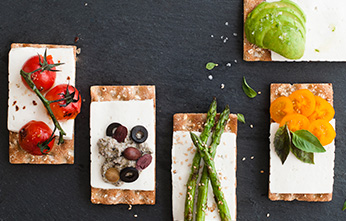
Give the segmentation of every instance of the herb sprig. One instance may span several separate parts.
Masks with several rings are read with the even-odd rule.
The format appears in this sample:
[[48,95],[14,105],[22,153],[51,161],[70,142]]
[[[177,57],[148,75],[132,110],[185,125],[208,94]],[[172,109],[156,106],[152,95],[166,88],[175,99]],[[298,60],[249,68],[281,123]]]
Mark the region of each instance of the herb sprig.
[[274,143],[275,152],[277,153],[283,165],[286,160],[288,156],[290,151],[300,160],[305,163],[314,164],[314,153],[318,153],[327,152],[321,144],[317,137],[310,132],[306,130],[298,130],[294,132],[289,130],[287,124],[279,128],[275,134]]
[[206,65],[206,69],[211,70],[215,67],[219,65],[217,64],[212,62],[208,62]]
[[246,81],[245,76],[243,76],[242,88],[244,92],[249,98],[253,98],[257,96],[257,92],[254,90],[248,85]]
[[244,115],[240,113],[237,113],[237,119],[240,123],[241,122],[245,124],[246,123]]

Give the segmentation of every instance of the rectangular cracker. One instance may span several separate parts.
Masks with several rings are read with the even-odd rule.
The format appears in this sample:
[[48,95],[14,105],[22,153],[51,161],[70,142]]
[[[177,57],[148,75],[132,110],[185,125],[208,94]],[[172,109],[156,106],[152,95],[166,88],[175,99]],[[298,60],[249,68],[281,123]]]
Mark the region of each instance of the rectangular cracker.
[[[272,61],[271,57],[271,53],[270,50],[260,48],[255,45],[250,43],[246,38],[245,33],[245,31],[243,31],[243,60],[248,61]],[[265,0],[244,0],[244,26],[247,17],[250,12],[259,4]]]
[[[207,114],[203,113],[178,113],[173,116],[173,131],[175,132],[180,131],[184,131],[189,132],[187,131],[201,132],[203,131],[205,120],[206,122]],[[233,133],[237,135],[237,117],[234,113],[229,115],[229,120],[226,125],[225,128],[225,132],[229,132]],[[208,211],[213,211],[217,208],[215,204],[215,208],[211,207],[208,207]],[[179,163],[178,160],[173,157],[172,162],[173,163]],[[187,149],[187,151],[193,152],[194,155],[195,151],[196,150],[191,150]],[[236,216],[236,210],[235,213],[235,217],[232,216],[232,220],[235,220]],[[218,120],[219,116],[219,114],[217,114],[216,118],[216,122]],[[180,163],[187,163],[183,159]],[[175,172],[176,171],[172,171],[172,176],[174,176]],[[235,149],[235,161],[236,159],[236,153],[237,149]],[[187,194],[185,193],[180,193],[180,195],[183,194]],[[233,188],[236,188],[236,184],[235,182],[235,187]],[[184,142],[182,141],[176,141],[179,142]],[[236,164],[235,166],[235,171],[236,169]],[[173,221],[174,219],[176,217],[173,217]],[[174,139],[173,137],[173,141],[174,143]],[[236,203],[236,199],[235,197],[235,201]],[[235,207],[236,209],[236,204]]]
[[[64,143],[60,145],[57,145],[57,138],[52,151],[47,155],[38,156],[32,155],[28,153],[21,148],[18,143],[19,133],[9,131],[9,162],[12,164],[74,164],[74,137],[70,140],[64,140]],[[64,45],[39,44],[13,43],[11,45],[11,49],[14,48],[32,47],[35,48],[73,48],[75,59],[76,61],[76,46]]]
[[[154,101],[154,110],[156,110],[156,103],[155,86],[93,86],[90,88],[91,98],[91,102],[114,101],[144,100],[153,99]],[[103,189],[91,187],[91,202],[95,204],[105,204],[109,205],[122,204],[129,204],[131,205],[140,204],[155,205],[155,200],[156,190],[152,191],[133,190],[113,189]],[[156,174],[155,177],[156,180]]]
[[[331,83],[319,84],[279,84],[275,83],[271,84],[270,91],[271,91],[270,96],[270,102],[272,102],[279,97],[284,96],[289,96],[293,92],[300,89],[309,89],[315,96],[319,96],[325,99],[333,106],[333,89]],[[275,201],[279,200],[288,201],[298,200],[298,201],[321,202],[332,201],[332,193],[310,194],[301,194],[289,193],[291,194],[272,193],[269,188],[268,196],[270,200]],[[272,118],[270,122],[273,122]]]

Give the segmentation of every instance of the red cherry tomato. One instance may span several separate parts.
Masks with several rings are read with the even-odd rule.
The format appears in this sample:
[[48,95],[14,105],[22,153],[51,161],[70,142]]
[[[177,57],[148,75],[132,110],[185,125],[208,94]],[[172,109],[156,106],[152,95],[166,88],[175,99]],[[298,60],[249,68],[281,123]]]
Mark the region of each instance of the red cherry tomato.
[[[42,71],[37,71],[32,74],[31,75],[31,79],[36,86],[40,92],[45,92],[49,90],[53,85],[55,81],[56,77],[56,73],[53,71],[46,70]],[[22,68],[23,71],[28,73],[38,69],[42,67],[39,61],[43,62],[43,56],[39,55],[37,55],[32,57],[26,61]],[[53,60],[51,55],[47,55],[47,63],[50,64],[54,64]],[[30,89],[30,88],[22,76],[22,80],[26,86],[26,87]],[[52,70],[56,70],[56,68],[54,67],[50,69]]]
[[52,134],[52,130],[44,123],[45,122],[32,120],[26,124],[20,129],[19,134],[19,145],[26,151],[31,154],[35,155],[39,155],[48,154],[52,149],[54,144],[55,138],[55,137],[50,141],[48,145],[47,146],[51,149],[42,149],[43,153],[41,151],[39,144],[41,144],[50,138]]
[[[74,87],[70,85],[65,84],[61,84],[56,86],[48,92],[45,96],[46,100],[53,101],[58,100],[66,98],[68,100],[63,100],[58,102],[54,102],[50,104],[50,106],[57,120],[66,120],[73,119],[80,113],[81,107],[81,97],[78,90]],[[74,93],[73,99],[72,97],[72,93]],[[68,94],[67,91],[67,86],[68,88]]]

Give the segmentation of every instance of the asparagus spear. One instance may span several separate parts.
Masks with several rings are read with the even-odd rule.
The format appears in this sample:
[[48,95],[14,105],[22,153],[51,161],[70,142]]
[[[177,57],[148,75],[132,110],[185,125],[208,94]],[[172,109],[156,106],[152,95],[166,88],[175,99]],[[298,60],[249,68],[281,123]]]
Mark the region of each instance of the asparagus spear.
[[198,149],[200,153],[200,154],[204,161],[206,166],[212,186],[215,199],[217,202],[218,207],[221,220],[226,221],[231,221],[231,217],[229,209],[223,193],[221,190],[221,184],[217,174],[214,162],[212,157],[208,150],[207,145],[203,143],[202,142],[199,137],[194,134],[195,133],[190,132],[190,134],[194,144]]
[[[205,219],[205,214],[207,207],[208,190],[209,180],[208,174],[206,165],[205,167],[204,165],[202,176],[199,184],[198,191],[197,207],[196,212],[197,210],[196,219],[198,221],[204,221]],[[224,131],[225,126],[229,117],[230,111],[229,106],[227,105],[223,112],[220,115],[219,121],[216,125],[215,130],[212,136],[212,141],[210,147],[209,152],[214,159],[217,147],[220,143],[221,136]],[[220,204],[217,204],[218,208]],[[220,208],[217,209],[219,209],[221,212]]]
[[[196,187],[199,174],[199,169],[200,165],[201,157],[198,151],[197,151],[193,159],[190,175],[186,185],[187,189],[185,203],[184,220],[186,221],[187,220],[192,221],[193,219],[194,206]],[[214,98],[209,108],[207,115],[207,119],[202,132],[200,136],[203,142],[207,142],[211,130],[213,126],[214,126],[217,106],[216,98],[214,96]]]

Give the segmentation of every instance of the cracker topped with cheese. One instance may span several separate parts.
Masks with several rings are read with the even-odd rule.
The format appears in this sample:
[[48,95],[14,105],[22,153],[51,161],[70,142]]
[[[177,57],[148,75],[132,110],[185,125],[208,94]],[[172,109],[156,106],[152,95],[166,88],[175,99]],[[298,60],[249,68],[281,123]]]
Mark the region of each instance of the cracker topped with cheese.
[[[338,0],[331,0],[327,2],[324,0],[262,0],[244,0],[244,27],[245,31],[243,45],[243,59],[246,61],[292,61],[291,59],[298,61],[327,61],[331,62],[346,61],[346,56],[344,52],[346,48],[346,41],[344,37],[346,33],[345,15],[344,10],[346,6],[346,2]],[[292,48],[282,49],[285,47],[294,47],[295,44],[298,48],[298,56],[290,55]],[[247,25],[247,19],[259,19],[251,25]],[[299,13],[292,11],[292,5],[298,6]],[[262,7],[263,4],[272,3],[276,6]],[[263,31],[270,25],[272,26],[269,31]],[[287,2],[293,2],[289,6]],[[303,45],[305,41],[305,51]],[[295,21],[290,18],[294,17]],[[254,14],[253,12],[258,9]]]
[[95,204],[128,204],[132,205],[139,204],[155,204],[156,175],[155,174],[155,154],[156,150],[155,143],[155,106],[155,86],[92,86],[90,90],[91,94],[90,119],[91,183],[91,202]]
[[[80,110],[81,98],[77,89],[74,88],[76,72],[76,47],[64,45],[28,44],[19,44],[13,43],[9,55],[9,90],[8,111],[9,149],[9,157],[10,163],[17,164],[73,164],[74,160],[74,119]],[[65,143],[58,145],[59,129],[55,130],[55,143],[51,150],[46,149],[47,153],[34,151],[32,152],[24,150],[24,144],[20,147],[21,136],[32,133],[27,127],[24,131],[24,125],[34,124],[36,128],[40,126],[37,122],[43,125],[45,124],[48,130],[54,131],[55,126],[43,103],[38,96],[26,83],[21,76],[21,71],[24,69],[34,71],[38,67],[42,67],[45,65],[54,65],[43,70],[38,71],[32,74],[31,77],[41,95],[48,100],[57,100],[61,98],[65,100],[49,104],[58,121],[62,130],[66,133],[63,137]],[[72,89],[75,93],[69,98],[77,100],[68,104],[65,102],[66,92],[72,92]],[[57,75],[49,79],[41,80],[40,77],[45,78],[46,74],[50,70]],[[74,109],[74,113],[67,111],[68,107]],[[46,61],[44,59],[45,52],[47,54]],[[60,91],[65,93],[59,95]],[[58,63],[61,65],[53,66]],[[61,116],[58,115],[60,110]]]
[[[173,120],[173,135],[172,158],[172,166],[171,170],[172,180],[172,204],[173,220],[184,220],[184,209],[187,188],[186,184],[189,178],[193,159],[197,150],[190,137],[190,132],[200,135],[204,127],[204,123],[206,122],[207,114],[197,113],[179,113],[174,115]],[[221,183],[221,188],[229,208],[232,220],[236,220],[236,210],[237,206],[236,193],[236,151],[237,121],[237,116],[233,114],[230,114],[224,132],[221,137],[221,142],[217,148],[214,160],[217,173]],[[209,185],[208,193],[208,197],[205,215],[206,220],[221,220],[216,202],[215,203],[212,185]],[[201,175],[204,163],[202,163],[199,171]]]
[[[333,93],[332,84],[271,84],[271,106],[270,110],[271,114],[270,135],[270,165],[269,188],[269,199],[290,201],[294,200],[305,201],[331,201],[333,192],[334,174],[335,145],[334,141],[335,135],[335,124],[333,104]],[[287,125],[289,137],[285,135],[285,125]],[[309,138],[309,144],[305,141]],[[283,149],[287,148],[287,152]]]

